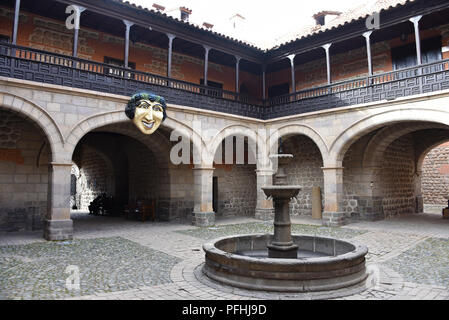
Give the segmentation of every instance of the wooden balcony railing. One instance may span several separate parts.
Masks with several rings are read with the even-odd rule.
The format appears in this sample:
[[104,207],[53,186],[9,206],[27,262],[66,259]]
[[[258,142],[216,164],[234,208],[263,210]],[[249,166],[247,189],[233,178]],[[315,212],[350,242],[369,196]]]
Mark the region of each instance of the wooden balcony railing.
[[268,119],[297,114],[383,100],[388,100],[423,93],[449,89],[449,60],[442,60],[437,62],[372,76],[358,78],[309,89],[302,90],[295,93],[264,100],[228,91],[129,69],[24,47],[0,43],[0,76],[27,80],[130,96],[139,90],[146,90],[162,95],[171,103],[238,115],[262,119]]

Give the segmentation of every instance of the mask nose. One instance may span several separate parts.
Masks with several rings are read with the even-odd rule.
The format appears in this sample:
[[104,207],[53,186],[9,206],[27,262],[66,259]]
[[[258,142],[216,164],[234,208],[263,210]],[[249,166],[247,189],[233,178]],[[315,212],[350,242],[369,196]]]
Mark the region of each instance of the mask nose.
[[145,119],[149,121],[153,121],[153,109],[150,107],[148,110],[148,111],[145,116]]

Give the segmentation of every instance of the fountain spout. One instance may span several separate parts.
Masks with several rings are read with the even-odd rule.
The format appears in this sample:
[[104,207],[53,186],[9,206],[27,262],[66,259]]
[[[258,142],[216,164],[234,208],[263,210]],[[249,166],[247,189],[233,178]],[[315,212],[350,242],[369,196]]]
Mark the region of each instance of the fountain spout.
[[[285,173],[283,166],[279,166],[278,170],[274,178],[276,185],[268,186],[262,188],[267,197],[272,197],[275,209],[274,228],[274,237],[272,242],[267,245],[269,258],[274,258],[297,259],[298,246],[293,243],[291,233],[291,223],[289,205],[292,198],[297,196],[301,188],[300,186],[289,186],[287,183],[287,176]],[[272,155],[271,158],[276,158],[280,165],[284,165],[291,161],[294,155],[284,154],[278,154],[276,155]]]

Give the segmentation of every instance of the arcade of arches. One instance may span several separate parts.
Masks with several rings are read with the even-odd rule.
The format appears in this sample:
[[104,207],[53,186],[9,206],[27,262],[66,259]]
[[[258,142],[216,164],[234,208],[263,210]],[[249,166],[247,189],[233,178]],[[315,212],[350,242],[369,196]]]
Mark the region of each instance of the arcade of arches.
[[[291,202],[291,215],[312,216],[312,189],[320,187],[322,219],[323,225],[340,225],[359,220],[373,221],[398,215],[422,213],[425,206],[445,206],[449,180],[449,123],[449,116],[409,116],[401,118],[402,112],[386,116],[377,107],[373,116],[364,125],[363,114],[354,112],[353,119],[336,127],[333,135],[325,117],[338,120],[339,116],[330,114],[304,120],[297,118],[287,119],[269,124],[202,111],[201,118],[195,118],[195,110],[186,110],[178,106],[170,106],[166,123],[153,136],[142,136],[118,111],[124,101],[115,99],[114,111],[95,113],[85,121],[80,116],[72,126],[60,121],[57,113],[26,100],[20,101],[16,96],[8,100],[3,93],[0,108],[0,231],[7,231],[44,229],[46,239],[59,240],[73,237],[73,223],[70,217],[70,209],[86,210],[92,200],[103,192],[113,197],[118,210],[128,203],[140,200],[156,200],[156,221],[187,221],[199,226],[213,226],[215,218],[234,216],[255,217],[261,219],[272,219],[272,202],[264,196],[261,187],[272,182],[273,169],[268,160],[270,142],[259,137],[260,128],[278,129],[283,151],[294,155],[293,161],[285,168],[289,183],[303,186],[300,196]],[[172,131],[181,126],[191,132],[190,152],[203,146],[209,156],[203,156],[200,164],[173,164],[170,158],[172,149],[179,141],[171,139]],[[245,152],[243,164],[221,164],[210,160],[224,144],[225,139],[233,138],[234,152],[238,135],[244,138]],[[191,119],[199,119],[217,130],[211,139],[192,130]],[[251,148],[253,140],[265,141],[264,147]],[[351,108],[347,108],[347,113],[341,119],[350,119]]]

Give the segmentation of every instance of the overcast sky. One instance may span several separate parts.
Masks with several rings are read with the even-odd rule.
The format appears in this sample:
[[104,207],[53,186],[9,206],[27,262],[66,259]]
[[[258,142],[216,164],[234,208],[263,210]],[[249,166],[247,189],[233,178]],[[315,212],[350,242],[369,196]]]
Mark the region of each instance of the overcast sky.
[[240,35],[242,39],[254,39],[254,41],[259,43],[267,39],[271,41],[287,33],[306,25],[314,23],[312,15],[322,10],[342,11],[343,12],[349,8],[357,7],[371,0],[276,0],[162,0],[127,0],[133,3],[149,8],[155,3],[159,4],[166,7],[166,11],[173,8],[184,6],[192,10],[191,22],[202,25],[204,21],[215,25],[214,30],[218,32],[229,34],[227,27],[230,26],[229,18],[235,14],[238,13],[246,18],[246,26],[244,35]]

